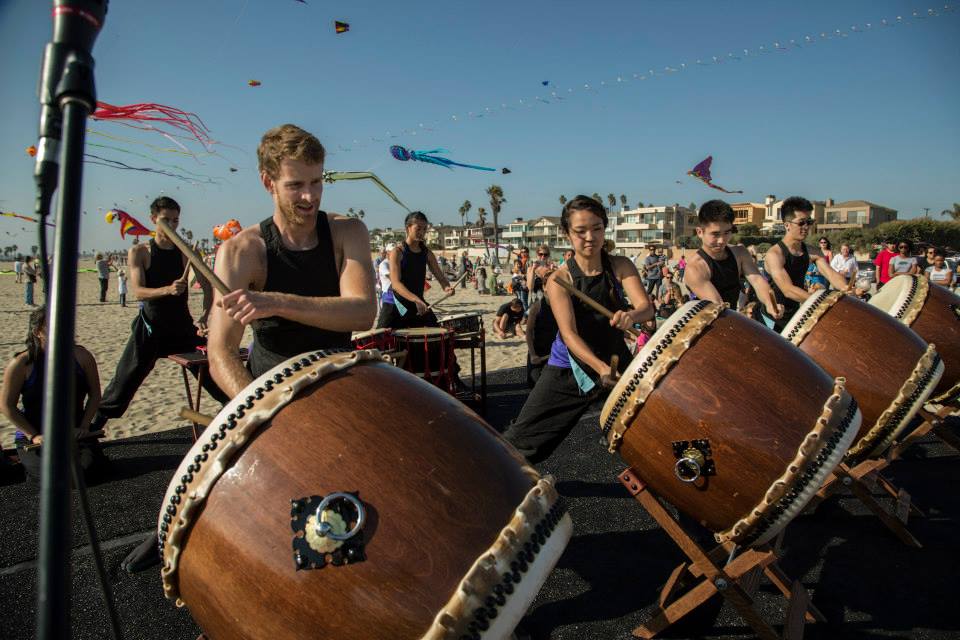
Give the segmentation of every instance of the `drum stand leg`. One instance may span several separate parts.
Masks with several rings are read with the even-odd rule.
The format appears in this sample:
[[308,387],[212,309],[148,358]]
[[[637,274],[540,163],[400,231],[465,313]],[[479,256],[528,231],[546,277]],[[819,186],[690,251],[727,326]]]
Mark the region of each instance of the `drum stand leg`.
[[[716,547],[709,552],[704,551],[672,517],[631,467],[617,477],[689,559],[672,572],[658,599],[656,615],[645,624],[634,629],[633,635],[640,638],[652,638],[705,603],[718,593],[730,602],[759,638],[766,640],[798,640],[802,637],[804,623],[826,620],[810,602],[806,590],[799,581],[791,581],[778,565],[780,536],[773,547],[767,545],[746,549],[728,562],[736,547],[728,543]],[[779,635],[754,607],[753,600],[761,579],[764,574],[788,601],[788,606],[783,635]],[[690,576],[700,581],[679,598],[675,596]]]
[[[856,498],[865,506],[895,535],[906,545],[915,548],[922,548],[922,544],[907,528],[908,517],[912,514],[919,517],[924,517],[923,512],[912,503],[910,494],[905,490],[897,487],[879,474],[891,463],[889,459],[869,459],[851,468],[842,462],[833,472],[830,477],[811,501],[808,509],[812,511],[819,503],[833,495],[842,487],[848,487]],[[871,490],[875,487],[879,487],[897,502],[892,513],[876,500]]]
[[925,420],[922,424],[901,441],[892,447],[888,455],[889,459],[896,459],[910,446],[931,432],[942,441],[952,447],[956,452],[960,453],[960,438],[945,426],[944,421],[949,415],[958,410],[957,406],[946,404],[934,413],[924,408],[920,409],[918,413]]

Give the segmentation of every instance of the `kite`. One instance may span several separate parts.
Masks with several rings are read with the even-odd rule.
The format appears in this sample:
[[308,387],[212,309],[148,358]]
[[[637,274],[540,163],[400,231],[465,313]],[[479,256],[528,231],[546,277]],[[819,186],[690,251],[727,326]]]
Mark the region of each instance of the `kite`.
[[390,151],[394,158],[401,161],[419,161],[439,165],[450,169],[454,166],[469,168],[486,171],[496,171],[496,169],[492,168],[460,163],[449,159],[430,154],[441,153],[447,153],[447,150],[439,148],[429,150],[419,151],[410,150],[398,145],[394,145],[390,147]]
[[37,149],[35,146],[31,145],[25,149],[26,153],[31,157],[35,157],[37,154]]
[[541,84],[544,86],[548,86],[550,83],[549,79],[544,81],[541,81]]
[[97,108],[90,117],[96,120],[116,120],[130,127],[156,131],[182,148],[184,147],[174,139],[175,134],[166,133],[150,123],[155,122],[189,133],[191,138],[195,139],[208,149],[216,142],[209,137],[207,127],[197,115],[176,108],[154,103],[145,103],[117,106],[97,101]]
[[213,236],[218,240],[225,241],[237,235],[242,229],[242,227],[237,219],[231,219],[222,225],[217,225],[212,228]]
[[230,172],[237,172],[238,170],[237,168],[231,167],[229,168]]
[[126,233],[135,236],[153,236],[154,232],[151,231],[127,213],[119,209],[110,209],[105,216],[106,223],[111,223],[115,220],[120,220],[120,230],[121,238],[125,238]]
[[712,178],[710,173],[710,169],[712,162],[712,156],[709,156],[699,163],[691,170],[687,172],[687,174],[700,180],[708,186],[712,188],[728,194],[743,193],[743,190],[728,190],[712,183]]
[[338,35],[346,32],[350,30],[350,25],[347,23],[339,21],[334,21],[335,31]]
[[502,168],[501,171],[502,174],[509,174],[513,172],[508,168]]
[[340,180],[353,180],[368,179],[372,181],[386,194],[394,201],[407,211],[411,211],[405,204],[401,202],[395,194],[372,172],[359,172],[345,171],[341,172],[329,171],[325,171],[323,174],[323,181],[331,184]]
[[251,87],[258,87],[262,85],[261,81],[253,79],[249,80],[247,84]]
[[[23,220],[34,223],[39,221],[35,218],[11,212],[0,212],[0,216],[15,218]],[[49,222],[46,222],[45,224],[52,227],[56,225]],[[21,229],[26,230],[25,227]]]

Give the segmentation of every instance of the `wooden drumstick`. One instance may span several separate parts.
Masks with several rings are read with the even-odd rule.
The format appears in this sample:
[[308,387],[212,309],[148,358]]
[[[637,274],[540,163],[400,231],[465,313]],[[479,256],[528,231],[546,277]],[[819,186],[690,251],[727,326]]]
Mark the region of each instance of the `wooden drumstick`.
[[206,264],[201,257],[196,254],[190,247],[188,243],[184,240],[162,219],[158,219],[157,223],[160,228],[165,234],[180,250],[188,259],[189,263],[199,274],[205,278],[223,295],[230,293],[230,289],[222,282]]
[[[189,259],[182,275],[180,279],[185,282],[189,282],[188,281],[189,272],[191,268],[191,264]],[[200,242],[195,242],[192,248],[192,252],[196,252]]]
[[[439,299],[427,305],[426,309],[429,310],[435,305],[440,303],[453,295],[453,293],[448,293]],[[463,275],[456,281],[450,286],[455,290],[456,288],[463,280],[469,273],[465,271]]]
[[179,413],[179,416],[184,419],[201,425],[205,427],[210,425],[214,418],[211,416],[197,412],[187,407],[182,407]]
[[[570,293],[585,303],[596,311],[608,318],[613,318],[614,313],[585,294],[576,288],[562,277],[552,279]],[[639,332],[632,327],[622,330],[635,340],[639,337]]]

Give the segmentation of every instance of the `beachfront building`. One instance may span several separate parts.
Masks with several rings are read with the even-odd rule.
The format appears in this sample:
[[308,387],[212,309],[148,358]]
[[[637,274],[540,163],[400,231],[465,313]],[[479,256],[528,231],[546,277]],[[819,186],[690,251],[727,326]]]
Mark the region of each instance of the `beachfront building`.
[[667,248],[681,245],[688,236],[695,233],[694,228],[696,224],[696,212],[686,207],[675,205],[645,207],[626,210],[610,215],[611,223],[608,227],[608,231],[612,230],[617,252],[623,255],[633,255],[650,246]]
[[735,216],[734,221],[734,225],[743,225],[750,224],[762,229],[765,218],[766,210],[764,203],[741,202],[739,203],[732,203],[731,206],[734,211]]
[[835,204],[831,198],[826,201],[824,218],[822,222],[818,221],[817,231],[825,233],[845,229],[858,229],[873,228],[883,223],[896,220],[898,214],[896,210],[864,200],[851,200]]
[[[775,195],[767,195],[763,204],[764,212],[764,218],[761,227],[761,233],[768,235],[782,235],[786,232],[783,222],[781,208],[785,199],[777,199]],[[812,203],[814,207],[813,216],[815,221],[818,225],[823,224],[826,201],[821,201],[813,200]]]
[[500,236],[502,244],[509,245],[516,247],[526,246],[528,242],[527,236],[531,223],[520,218],[513,219],[513,221],[502,227]]

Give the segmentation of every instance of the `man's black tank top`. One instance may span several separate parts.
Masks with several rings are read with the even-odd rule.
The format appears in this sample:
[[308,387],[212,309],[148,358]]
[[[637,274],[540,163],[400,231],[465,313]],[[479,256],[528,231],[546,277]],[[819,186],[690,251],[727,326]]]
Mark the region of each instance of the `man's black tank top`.
[[[575,297],[571,297],[577,333],[599,359],[609,364],[612,355],[619,355],[619,371],[624,371],[632,357],[626,345],[623,332],[611,325],[606,317]],[[574,287],[611,311],[628,309],[619,284],[613,271],[612,261],[607,253],[603,252],[601,258],[602,272],[594,276],[589,276],[583,273],[575,259],[566,262]],[[581,368],[595,379],[596,376],[592,369],[580,362]],[[575,358],[571,352],[570,357]]]
[[[336,297],[340,295],[339,275],[329,223],[325,212],[319,211],[316,219],[317,246],[309,250],[297,251],[284,247],[278,230],[272,218],[260,222],[261,233],[266,246],[267,264],[267,279],[263,290],[309,297]],[[350,348],[350,333],[332,331],[309,326],[290,320],[274,316],[253,321],[254,343],[248,362],[253,376],[258,376],[287,359],[310,350]]]
[[[150,326],[152,332],[168,335],[194,334],[193,321],[188,308],[188,295],[186,291],[183,295],[174,296],[170,295],[143,301],[142,306],[143,317]],[[176,247],[169,249],[161,249],[152,238],[149,243],[150,265],[145,271],[145,288],[161,288],[167,286],[183,276],[184,268],[183,254]]]
[[727,256],[722,260],[715,260],[701,248],[696,253],[708,264],[710,271],[710,280],[720,295],[722,300],[735,310],[737,309],[739,296],[741,289],[741,280],[736,257],[730,249],[726,249]]
[[[804,288],[804,279],[810,262],[808,250],[805,243],[801,243],[802,254],[798,256],[793,255],[782,241],[777,241],[784,258],[784,267],[793,285],[800,288]],[[800,303],[786,297],[774,279],[771,284],[778,303],[784,305],[784,313],[781,323],[785,323],[799,308]]]
[[[400,258],[400,280],[408,290],[422,300],[424,291],[427,261],[427,248],[421,244],[421,250],[417,252],[412,251],[404,241]],[[394,294],[408,310],[415,312],[416,307],[414,302],[398,295],[395,290]]]

